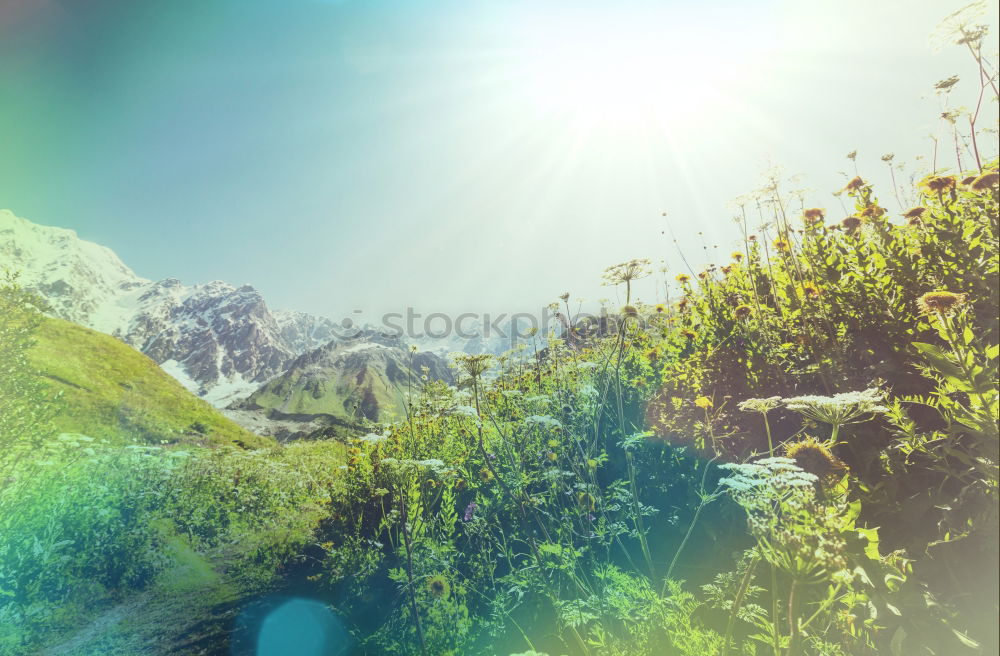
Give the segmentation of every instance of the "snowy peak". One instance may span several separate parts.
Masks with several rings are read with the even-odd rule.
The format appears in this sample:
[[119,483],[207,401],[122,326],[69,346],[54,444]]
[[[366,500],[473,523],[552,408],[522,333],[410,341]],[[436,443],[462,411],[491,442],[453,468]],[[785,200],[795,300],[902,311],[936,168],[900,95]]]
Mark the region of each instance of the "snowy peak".
[[58,316],[108,333],[113,332],[123,317],[116,300],[149,284],[149,281],[138,276],[121,261],[114,252],[108,248],[80,239],[73,230],[38,225],[16,216],[8,210],[0,210],[0,266],[19,273],[24,286],[41,294],[50,304]]
[[21,284],[45,297],[57,316],[118,337],[152,358],[190,390],[222,407],[280,373],[296,356],[327,343],[336,337],[332,321],[298,312],[271,313],[261,293],[250,285],[236,287],[220,280],[189,287],[174,277],[155,282],[137,276],[108,248],[80,239],[73,230],[38,225],[0,210],[0,266],[21,273]]
[[321,346],[339,338],[338,324],[329,319],[296,311],[282,310],[277,310],[272,312],[284,342],[296,353],[303,353]]
[[131,319],[116,334],[160,363],[194,391],[218,404],[223,404],[236,395],[248,393],[258,384],[280,372],[283,366],[296,355],[283,341],[278,327],[261,294],[249,285],[237,288],[220,281],[188,287],[169,279],[151,285],[138,298]]

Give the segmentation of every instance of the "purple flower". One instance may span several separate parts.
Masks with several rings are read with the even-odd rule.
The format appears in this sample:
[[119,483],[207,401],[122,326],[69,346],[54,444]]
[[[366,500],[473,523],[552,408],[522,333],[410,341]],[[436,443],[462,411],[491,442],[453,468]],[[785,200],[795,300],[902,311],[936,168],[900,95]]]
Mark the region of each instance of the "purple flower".
[[475,502],[470,502],[467,506],[464,512],[463,519],[464,522],[468,522],[472,520],[478,507]]

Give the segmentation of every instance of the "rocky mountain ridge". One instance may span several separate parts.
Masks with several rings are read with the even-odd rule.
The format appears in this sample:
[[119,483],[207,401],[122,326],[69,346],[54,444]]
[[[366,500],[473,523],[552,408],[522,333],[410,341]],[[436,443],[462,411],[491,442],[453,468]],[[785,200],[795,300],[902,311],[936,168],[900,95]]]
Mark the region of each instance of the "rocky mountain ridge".
[[334,339],[336,324],[329,319],[292,311],[271,312],[260,292],[248,285],[237,287],[218,281],[189,286],[174,278],[154,282],[137,275],[110,249],[82,239],[72,230],[36,224],[0,209],[0,267],[17,272],[21,284],[45,297],[54,315],[119,338],[150,357],[192,391],[220,408],[252,392],[258,385],[280,373],[297,356]]

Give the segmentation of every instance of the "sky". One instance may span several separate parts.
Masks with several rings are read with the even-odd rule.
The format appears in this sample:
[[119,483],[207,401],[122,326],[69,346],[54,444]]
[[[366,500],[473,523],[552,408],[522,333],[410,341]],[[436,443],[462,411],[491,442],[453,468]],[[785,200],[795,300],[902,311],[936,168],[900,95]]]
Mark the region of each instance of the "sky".
[[[735,1],[363,0],[0,0],[0,206],[37,223],[66,227],[113,249],[141,277],[199,283],[217,279],[260,288],[270,305],[336,317],[358,312],[371,316],[412,306],[423,312],[531,311],[569,292],[576,298],[621,300],[617,290],[599,287],[604,267],[642,256],[674,273],[685,270],[678,248],[695,267],[724,260],[739,240],[732,200],[758,187],[763,173],[777,164],[810,206],[826,207],[833,221],[844,213],[833,195],[855,171],[845,154],[857,148],[857,171],[875,182],[886,206],[897,212],[884,153],[910,171],[929,168],[932,134],[941,134],[941,99],[933,83],[956,73],[961,78],[948,99],[951,106],[976,104],[976,67],[968,53],[955,46],[933,47],[938,22],[965,2],[739,0]],[[653,277],[639,291],[651,303],[661,294]],[[989,1],[983,21],[995,23],[996,0]],[[942,145],[939,168],[956,166]],[[995,134],[980,148],[996,154]],[[988,51],[996,50],[995,24]]]

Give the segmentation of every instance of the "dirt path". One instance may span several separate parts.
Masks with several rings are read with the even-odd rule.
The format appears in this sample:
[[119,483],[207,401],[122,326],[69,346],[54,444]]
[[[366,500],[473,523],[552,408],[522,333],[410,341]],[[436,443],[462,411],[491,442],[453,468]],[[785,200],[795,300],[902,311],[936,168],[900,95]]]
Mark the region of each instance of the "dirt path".
[[38,652],[38,656],[157,656],[161,654],[196,656],[226,653],[231,633],[241,606],[252,598],[241,599],[226,586],[218,587],[213,586],[176,595],[164,590],[147,591],[106,610],[59,642]]

